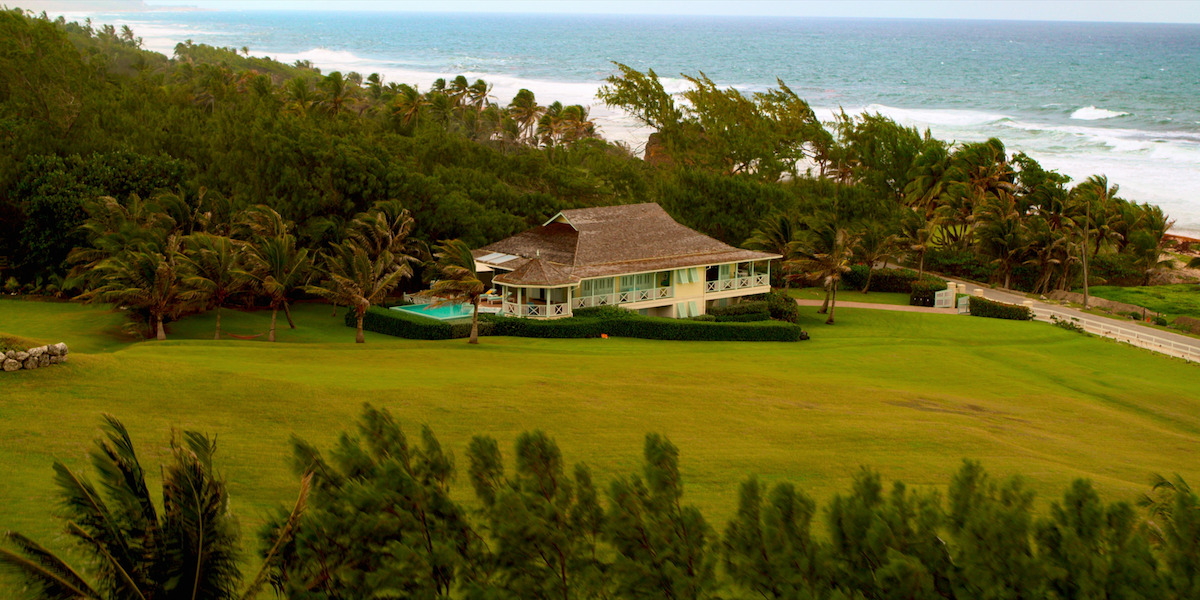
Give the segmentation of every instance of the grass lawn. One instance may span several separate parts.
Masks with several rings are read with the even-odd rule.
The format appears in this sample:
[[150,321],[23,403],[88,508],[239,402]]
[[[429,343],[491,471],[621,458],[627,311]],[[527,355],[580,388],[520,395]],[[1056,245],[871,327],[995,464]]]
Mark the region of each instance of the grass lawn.
[[[917,486],[944,486],[964,456],[979,459],[996,475],[1022,473],[1040,494],[1043,508],[1075,478],[1090,477],[1107,499],[1134,499],[1155,471],[1200,482],[1200,401],[1195,392],[1196,366],[1041,323],[852,309],[838,310],[838,325],[823,326],[811,306],[800,309],[813,340],[799,343],[719,343],[608,339],[567,340],[484,338],[480,344],[404,340],[368,333],[366,345],[353,344],[353,332],[324,305],[298,305],[294,332],[281,317],[280,343],[212,339],[211,315],[171,324],[168,341],[128,343],[115,333],[121,317],[97,307],[0,299],[0,333],[49,342],[66,341],[74,351],[67,365],[0,376],[0,504],[0,529],[16,529],[53,544],[60,540],[50,465],[55,456],[82,469],[102,412],[114,413],[128,424],[149,473],[164,459],[170,428],[201,430],[218,435],[218,464],[230,482],[233,508],[242,520],[247,547],[253,549],[255,530],[271,508],[294,500],[296,481],[289,471],[289,436],[298,435],[327,449],[352,424],[364,401],[391,409],[414,436],[427,423],[459,458],[458,494],[468,499],[464,453],[472,433],[495,435],[506,450],[519,432],[541,428],[558,439],[567,462],[587,461],[600,483],[637,468],[645,432],[664,432],[679,446],[689,501],[698,505],[719,530],[736,508],[737,484],[752,472],[771,480],[790,479],[822,501],[846,488],[860,464]],[[228,330],[244,334],[265,332],[270,314],[227,312],[222,323]]]
[[[855,290],[838,290],[837,297],[838,302],[856,302],[897,305],[909,305],[909,294],[902,293],[872,292],[865,293]],[[798,288],[788,289],[788,293],[794,298],[809,300],[823,300],[825,296],[825,289],[818,287]]]
[[1173,285],[1146,286],[1136,287],[1102,286],[1091,287],[1089,291],[1093,295],[1110,300],[1141,306],[1157,312],[1164,313],[1169,318],[1184,315],[1200,318],[1200,285],[1192,284],[1177,284]]

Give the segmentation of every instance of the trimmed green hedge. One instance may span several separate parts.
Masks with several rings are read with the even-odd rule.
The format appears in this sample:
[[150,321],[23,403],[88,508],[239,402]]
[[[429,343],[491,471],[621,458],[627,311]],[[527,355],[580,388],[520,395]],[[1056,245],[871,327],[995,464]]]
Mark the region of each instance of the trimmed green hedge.
[[1033,320],[1032,312],[1027,306],[1009,304],[996,302],[972,295],[969,300],[970,315],[974,316],[1014,320]]
[[713,316],[717,322],[742,322],[763,321],[771,319],[767,300],[756,300],[747,302],[741,302],[723,307],[716,307],[709,310],[708,314]]
[[946,290],[948,286],[945,281],[932,279],[923,279],[912,282],[909,301],[911,306],[934,306],[936,292]]
[[[579,309],[574,317],[552,320],[538,320],[488,315],[480,315],[480,336],[489,335],[540,338],[589,338],[603,335],[648,339],[690,341],[799,341],[808,337],[801,327],[791,323],[776,321],[736,322],[712,322],[641,316],[631,311],[614,307],[601,307],[593,309]],[[463,338],[469,336],[470,324],[461,322],[443,322],[373,306],[364,317],[364,329],[404,338],[433,340]],[[356,321],[352,313],[346,317],[346,325],[353,327]]]
[[[911,293],[913,284],[919,279],[917,271],[903,268],[895,269],[875,269],[871,279],[869,291],[901,293]],[[866,283],[868,274],[871,270],[865,265],[854,265],[849,272],[844,273],[842,277],[843,286],[856,290],[862,290]],[[921,281],[937,281],[946,284],[944,280],[927,273],[920,278]]]
[[[364,330],[409,339],[437,340],[465,338],[470,336],[471,322],[452,321],[454,322],[442,321],[376,306],[372,306],[364,316]],[[479,332],[480,336],[491,334],[491,323],[481,318],[479,324]],[[356,327],[355,311],[346,311],[345,324],[350,327]]]

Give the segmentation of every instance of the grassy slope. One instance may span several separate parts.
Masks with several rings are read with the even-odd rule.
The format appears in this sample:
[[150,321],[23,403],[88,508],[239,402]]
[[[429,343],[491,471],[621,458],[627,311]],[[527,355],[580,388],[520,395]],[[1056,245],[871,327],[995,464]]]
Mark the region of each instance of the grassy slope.
[[[297,307],[298,331],[281,331],[281,342],[211,341],[210,316],[174,324],[171,341],[123,344],[109,332],[120,319],[96,308],[0,300],[0,332],[69,344],[76,350],[67,366],[0,376],[0,462],[8,467],[0,483],[0,525],[50,540],[55,530],[50,463],[54,456],[81,467],[103,411],[116,414],[128,424],[150,472],[156,472],[171,426],[219,434],[219,464],[230,480],[234,506],[250,536],[268,509],[294,498],[295,481],[288,469],[288,436],[299,435],[327,448],[367,401],[392,409],[413,435],[427,422],[464,465],[463,451],[471,433],[497,436],[505,449],[520,431],[541,428],[558,438],[568,462],[587,460],[602,481],[637,468],[644,433],[663,431],[680,447],[689,496],[719,528],[736,507],[736,484],[750,473],[796,482],[822,500],[843,489],[861,464],[912,484],[943,486],[963,457],[979,458],[996,474],[1023,473],[1045,497],[1060,494],[1073,477],[1091,477],[1106,497],[1131,499],[1144,490],[1150,472],[1179,473],[1192,482],[1200,478],[1200,402],[1194,394],[1196,367],[1132,348],[1039,324],[964,317],[846,309],[832,328],[818,324],[814,308],[802,309],[814,340],[798,344],[696,343],[614,339],[560,340],[485,338],[481,345],[403,340],[370,334],[362,347],[325,306]],[[265,331],[269,315],[232,313],[224,318],[226,328],[243,334]]]
[[1106,299],[1141,306],[1172,317],[1184,315],[1200,318],[1200,285],[1190,284],[1133,287],[1099,286],[1090,288],[1090,293]]
[[[865,293],[855,290],[838,290],[837,297],[837,302],[858,302],[880,304],[902,305],[909,306],[909,294],[902,293],[872,292]],[[789,289],[788,292],[793,298],[811,300],[823,300],[825,296],[824,289],[816,287]]]

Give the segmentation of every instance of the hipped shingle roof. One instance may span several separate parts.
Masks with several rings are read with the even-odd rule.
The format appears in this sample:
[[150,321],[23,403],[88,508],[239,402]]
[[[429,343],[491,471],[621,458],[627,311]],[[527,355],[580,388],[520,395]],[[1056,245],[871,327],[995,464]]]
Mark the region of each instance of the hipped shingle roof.
[[[477,259],[496,252],[519,257],[503,263],[483,263],[505,269],[513,269],[513,273],[497,276],[496,282],[517,284],[515,275],[536,259],[544,265],[522,273],[521,279],[544,276],[547,280],[574,281],[590,278],[743,261],[780,258],[776,255],[735,248],[677,223],[657,203],[564,210],[548,223],[486,246],[474,252]],[[546,272],[547,268],[555,268],[555,278]]]

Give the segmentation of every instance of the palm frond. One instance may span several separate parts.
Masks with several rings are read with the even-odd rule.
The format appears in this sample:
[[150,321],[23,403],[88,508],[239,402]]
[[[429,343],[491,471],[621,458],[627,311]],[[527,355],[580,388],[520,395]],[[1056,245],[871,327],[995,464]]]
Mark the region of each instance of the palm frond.
[[10,572],[23,580],[37,598],[49,600],[70,600],[91,599],[100,600],[101,596],[72,568],[61,559],[40,545],[26,537],[14,532],[5,532],[3,539],[17,548],[17,552],[0,547],[0,567]]

